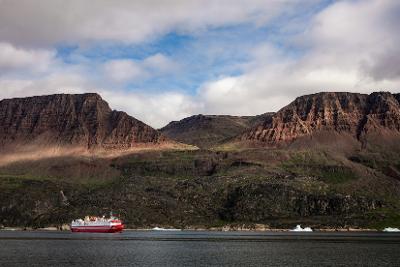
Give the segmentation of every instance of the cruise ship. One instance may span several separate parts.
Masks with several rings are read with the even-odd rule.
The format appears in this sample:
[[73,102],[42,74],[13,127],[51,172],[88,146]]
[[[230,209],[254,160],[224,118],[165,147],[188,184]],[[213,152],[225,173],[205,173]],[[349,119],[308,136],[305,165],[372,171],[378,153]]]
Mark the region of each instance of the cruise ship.
[[87,216],[83,219],[76,219],[71,222],[71,232],[89,232],[106,233],[110,233],[121,232],[124,228],[122,221],[116,217],[110,215],[110,218],[91,216]]

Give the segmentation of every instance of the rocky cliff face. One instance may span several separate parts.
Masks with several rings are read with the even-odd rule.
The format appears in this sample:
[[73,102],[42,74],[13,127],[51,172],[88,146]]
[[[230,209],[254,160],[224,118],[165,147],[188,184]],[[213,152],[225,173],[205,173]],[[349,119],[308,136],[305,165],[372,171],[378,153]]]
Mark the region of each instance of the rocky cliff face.
[[399,94],[393,94],[386,92],[378,92],[370,94],[344,93],[339,92],[335,93],[321,93],[303,96],[299,97],[289,105],[283,108],[272,117],[265,120],[264,123],[244,133],[239,139],[249,141],[261,141],[273,146],[283,144],[287,144],[301,137],[310,137],[318,133],[324,132],[337,133],[347,133],[363,143],[374,133],[390,132],[396,136],[400,133],[400,113]]
[[164,140],[161,134],[149,126],[123,112],[111,110],[108,104],[96,93],[71,95],[62,94],[0,100],[0,147],[6,148],[11,147],[29,145],[50,146],[54,145],[63,146],[76,146],[91,149],[99,148],[108,149],[128,149],[140,143],[157,143]]

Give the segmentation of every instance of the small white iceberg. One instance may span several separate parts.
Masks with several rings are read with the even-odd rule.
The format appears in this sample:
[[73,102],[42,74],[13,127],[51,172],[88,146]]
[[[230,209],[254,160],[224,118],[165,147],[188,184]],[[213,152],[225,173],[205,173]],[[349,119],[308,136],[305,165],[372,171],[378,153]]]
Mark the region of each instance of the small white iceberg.
[[313,230],[309,227],[302,228],[301,225],[297,225],[294,229],[288,231],[295,232],[312,232]]
[[167,228],[154,227],[153,229],[152,227],[152,230],[157,231],[181,231],[181,229]]
[[382,231],[387,232],[400,232],[400,229],[398,228],[387,227]]

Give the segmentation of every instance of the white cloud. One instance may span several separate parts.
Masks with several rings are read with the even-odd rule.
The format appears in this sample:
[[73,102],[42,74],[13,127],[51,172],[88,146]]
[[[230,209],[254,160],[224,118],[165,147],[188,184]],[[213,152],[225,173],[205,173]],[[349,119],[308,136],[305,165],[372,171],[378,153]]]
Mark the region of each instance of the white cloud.
[[178,63],[175,62],[168,57],[160,53],[157,53],[157,54],[150,56],[143,60],[143,66],[151,71],[153,71],[161,73],[169,73],[178,70],[179,66]]
[[208,112],[218,112],[216,113],[225,112],[232,113],[232,111],[237,111],[233,113],[243,112],[244,105],[240,103],[243,99],[248,99],[250,91],[245,89],[242,85],[243,85],[242,77],[224,77],[220,79],[212,82],[207,83],[200,89],[199,94],[202,100],[207,106],[205,107]]
[[23,97],[39,95],[44,95],[60,93],[75,93],[96,92],[96,87],[93,82],[89,81],[88,78],[83,75],[78,71],[71,69],[73,70],[64,70],[60,72],[54,72],[40,78],[28,78],[24,79],[10,78],[4,78],[0,79],[0,99],[18,97]]
[[201,110],[201,104],[196,103],[195,99],[182,93],[176,92],[169,92],[158,94],[130,93],[121,91],[117,92],[108,90],[100,92],[104,99],[109,102],[110,106],[115,109],[124,111],[138,119],[143,121],[156,128],[164,127],[169,122],[173,120],[179,120],[191,115],[197,113]]
[[103,66],[103,70],[106,76],[107,76],[111,79],[116,82],[125,82],[138,79],[145,79],[148,74],[143,70],[141,66],[133,61],[128,59],[122,59],[120,60],[113,60],[106,62]]
[[0,70],[4,72],[4,71],[27,70],[34,72],[41,72],[46,71],[51,63],[55,61],[55,53],[53,50],[35,49],[29,49],[17,48],[9,43],[4,42],[0,42]]
[[169,58],[164,55],[157,53],[142,60],[120,59],[110,60],[104,63],[102,67],[103,73],[110,79],[115,82],[120,83],[128,82],[133,81],[144,81],[155,76],[176,71],[179,65]]
[[[304,42],[309,42],[311,49],[310,57],[307,63],[315,67],[322,66],[334,66],[341,69],[345,72],[348,70],[357,70],[370,77],[380,79],[386,79],[385,75],[376,75],[376,71],[383,70],[389,74],[389,78],[393,78],[393,74],[399,73],[398,68],[393,66],[393,62],[400,62],[400,50],[399,46],[400,38],[400,2],[389,0],[370,0],[366,1],[344,1],[338,2],[326,9],[316,16],[308,33],[302,36]],[[393,67],[398,70],[393,72]],[[376,70],[374,66],[380,66]]]
[[[183,1],[177,0],[166,1],[160,0],[141,1],[119,0],[112,1],[103,0],[91,1],[71,0],[67,1],[59,0],[43,0],[39,2],[27,0],[1,0],[0,5],[0,40],[7,40],[15,44],[30,45],[49,45],[61,43],[77,42],[81,44],[88,42],[101,41],[116,41],[129,43],[146,41],[171,31],[193,32],[211,27],[223,26],[229,24],[249,23],[260,24],[281,13],[284,8],[294,6],[300,2],[304,5],[304,1],[292,1],[238,0],[234,1],[228,0],[187,0]],[[315,2],[315,0],[309,0],[308,2]]]
[[252,54],[253,60],[243,66],[244,74],[231,77],[223,77],[214,81],[206,83],[199,92],[199,96],[203,99],[207,110],[217,113],[244,114],[257,114],[268,111],[275,111],[291,101],[297,96],[322,91],[344,91],[369,93],[373,91],[384,90],[397,90],[400,86],[400,49],[398,45],[400,41],[400,2],[385,0],[370,0],[366,1],[340,1],[335,3],[316,15],[306,31],[296,36],[294,44],[307,49],[306,53],[299,57],[292,57],[285,55],[285,50],[274,47],[270,42],[255,48]]
[[[112,108],[121,110],[155,127],[160,127],[172,120],[177,120],[196,113],[213,114],[254,115],[277,110],[290,102],[297,96],[322,91],[348,91],[368,93],[379,90],[394,90],[400,88],[400,2],[387,0],[343,1],[334,2],[312,18],[306,30],[281,40],[279,46],[272,42],[255,43],[250,52],[251,59],[241,64],[242,75],[224,75],[204,82],[195,95],[172,91],[159,93],[143,92],[146,88],[131,92],[122,90],[123,85],[130,82],[147,80],[176,71],[181,66],[176,58],[157,53],[142,60],[135,60],[124,58],[110,60],[99,66],[85,59],[72,66],[58,62],[52,49],[36,47],[69,42],[80,45],[99,41],[138,42],[145,43],[156,37],[172,31],[186,32],[194,35],[211,27],[250,23],[261,25],[297,2],[275,1],[256,0],[246,1],[102,1],[64,1],[54,0],[41,2],[0,0],[0,63],[0,70],[4,71],[0,79],[0,98],[56,93],[78,93],[92,91],[99,92]],[[212,57],[206,60],[212,62],[227,48],[216,41],[215,47],[193,46],[197,49],[209,49],[205,55]],[[47,72],[40,76],[24,75],[37,69]],[[285,29],[298,28],[288,20],[288,25],[282,25]],[[305,54],[291,55],[289,48],[296,52],[300,50]],[[3,75],[12,70],[14,75]],[[199,67],[194,70],[207,72]],[[27,20],[31,23],[19,23]]]

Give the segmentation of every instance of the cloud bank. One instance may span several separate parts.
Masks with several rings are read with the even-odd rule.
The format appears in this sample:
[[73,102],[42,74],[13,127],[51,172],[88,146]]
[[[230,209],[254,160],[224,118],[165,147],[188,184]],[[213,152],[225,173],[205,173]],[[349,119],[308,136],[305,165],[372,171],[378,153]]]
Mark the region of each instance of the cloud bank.
[[400,2],[393,0],[336,1],[212,1],[57,1],[43,0],[38,2],[2,0],[0,4],[0,98],[16,97],[56,93],[98,92],[116,109],[123,110],[151,125],[158,128],[173,120],[200,113],[213,114],[254,115],[277,110],[300,95],[322,91],[350,91],[367,93],[379,90],[397,91],[400,84]]

